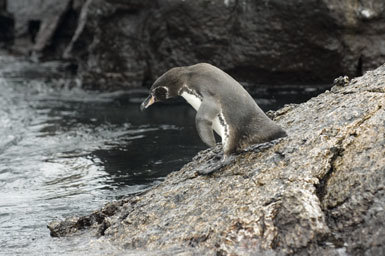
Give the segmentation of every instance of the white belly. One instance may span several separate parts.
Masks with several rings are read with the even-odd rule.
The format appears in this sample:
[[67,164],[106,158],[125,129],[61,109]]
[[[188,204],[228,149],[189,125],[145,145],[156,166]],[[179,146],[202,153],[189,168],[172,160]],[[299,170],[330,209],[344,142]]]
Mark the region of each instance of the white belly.
[[[198,111],[202,103],[201,99],[193,94],[191,94],[187,92],[183,91],[181,95],[196,111]],[[219,119],[219,115],[213,120],[213,123],[212,127],[216,133],[220,136],[221,136],[223,142],[225,140],[226,136],[225,132],[225,128],[221,123]]]
[[202,102],[200,98],[199,98],[193,94],[188,93],[186,92],[182,92],[181,96],[182,96],[197,112]]

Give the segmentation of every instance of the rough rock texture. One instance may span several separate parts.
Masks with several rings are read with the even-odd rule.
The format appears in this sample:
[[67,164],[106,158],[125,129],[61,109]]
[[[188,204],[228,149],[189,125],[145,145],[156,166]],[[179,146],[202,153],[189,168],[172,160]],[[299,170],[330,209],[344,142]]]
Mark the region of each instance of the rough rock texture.
[[196,0],[192,1],[176,0],[71,0],[31,0],[27,7],[24,0],[8,0],[8,10],[15,15],[17,35],[28,35],[33,40],[31,49],[47,58],[57,57],[74,58],[79,62],[81,74],[85,83],[100,87],[123,86],[129,87],[146,85],[171,67],[206,61],[218,66],[244,82],[274,84],[331,82],[334,77],[345,74],[351,76],[359,75],[364,71],[376,67],[385,62],[385,2],[381,0],[358,1],[354,0],[294,0],[290,1],[278,0],[253,1],[247,0]]
[[[189,255],[195,253],[213,255],[309,255],[385,255],[385,64],[379,68],[351,81],[347,86],[337,86],[301,105],[289,105],[271,114],[279,124],[285,128],[289,135],[272,146],[257,151],[240,154],[235,163],[209,176],[197,176],[195,169],[211,160],[216,152],[221,150],[220,146],[200,152],[194,159],[180,170],[169,175],[164,182],[146,192],[115,203],[114,214],[90,225],[96,226],[98,235],[122,248],[169,251],[177,248]],[[55,236],[69,235],[74,226],[79,230],[79,218],[65,222],[52,222],[49,227]]]

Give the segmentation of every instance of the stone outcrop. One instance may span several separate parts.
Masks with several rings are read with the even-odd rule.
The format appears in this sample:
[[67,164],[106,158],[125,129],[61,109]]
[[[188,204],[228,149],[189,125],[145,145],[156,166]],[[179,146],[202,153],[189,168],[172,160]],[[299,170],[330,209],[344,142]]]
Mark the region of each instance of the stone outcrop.
[[175,0],[38,0],[31,0],[27,7],[24,0],[8,0],[8,10],[15,15],[17,40],[18,44],[26,45],[30,36],[29,47],[18,47],[36,52],[44,58],[67,58],[76,60],[79,64],[79,71],[85,85],[90,84],[94,87],[136,87],[149,84],[158,76],[171,67],[202,62],[209,62],[223,69],[243,82],[271,84],[287,83],[315,83],[330,82],[335,77],[342,75],[356,76],[385,62],[385,2],[381,0],[358,1],[354,0],[295,0],[291,1],[275,0],[256,1],[240,0],[197,0],[193,1]]
[[87,227],[100,237],[100,243],[110,242],[120,248],[164,252],[183,252],[188,255],[385,255],[385,64],[377,69],[351,81],[345,86],[337,86],[303,104],[286,106],[270,115],[290,134],[274,144],[237,155],[236,162],[209,176],[196,175],[196,169],[210,161],[221,150],[220,146],[200,152],[194,159],[180,170],[167,176],[164,182],[143,193],[108,205],[103,209],[85,217],[52,222],[49,226],[52,236],[65,236]]

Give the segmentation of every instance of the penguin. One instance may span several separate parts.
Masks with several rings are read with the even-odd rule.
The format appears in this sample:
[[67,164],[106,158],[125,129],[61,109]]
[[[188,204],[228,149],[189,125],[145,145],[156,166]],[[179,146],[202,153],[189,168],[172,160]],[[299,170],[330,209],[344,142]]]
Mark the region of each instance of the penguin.
[[[214,131],[221,137],[224,155],[222,160],[225,160],[235,153],[237,153],[255,144],[267,142],[283,137],[287,136],[286,132],[278,125],[267,117],[247,91],[232,77],[220,69],[208,63],[201,63],[190,66],[176,67],[171,69],[158,78],[151,87],[149,96],[143,102],[140,107],[142,111],[155,103],[179,96],[183,97],[197,112],[195,120],[197,131],[202,141],[210,147],[214,147],[216,143]],[[213,172],[211,171],[205,171],[205,174]]]

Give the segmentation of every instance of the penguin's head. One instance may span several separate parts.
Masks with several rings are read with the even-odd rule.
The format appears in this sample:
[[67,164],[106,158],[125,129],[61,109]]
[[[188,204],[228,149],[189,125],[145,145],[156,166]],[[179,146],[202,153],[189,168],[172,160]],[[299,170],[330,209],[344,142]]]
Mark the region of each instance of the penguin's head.
[[168,88],[166,87],[160,86],[162,87],[157,87],[150,91],[150,95],[143,101],[140,107],[142,111],[152,105],[153,103],[158,102],[162,102],[169,98],[168,95]]
[[173,98],[179,96],[179,92],[183,84],[182,78],[179,72],[178,73],[178,68],[173,68],[167,72],[157,79],[151,87],[149,96],[144,100],[140,107],[142,111],[147,108],[151,105],[156,102],[163,102],[168,99]]

